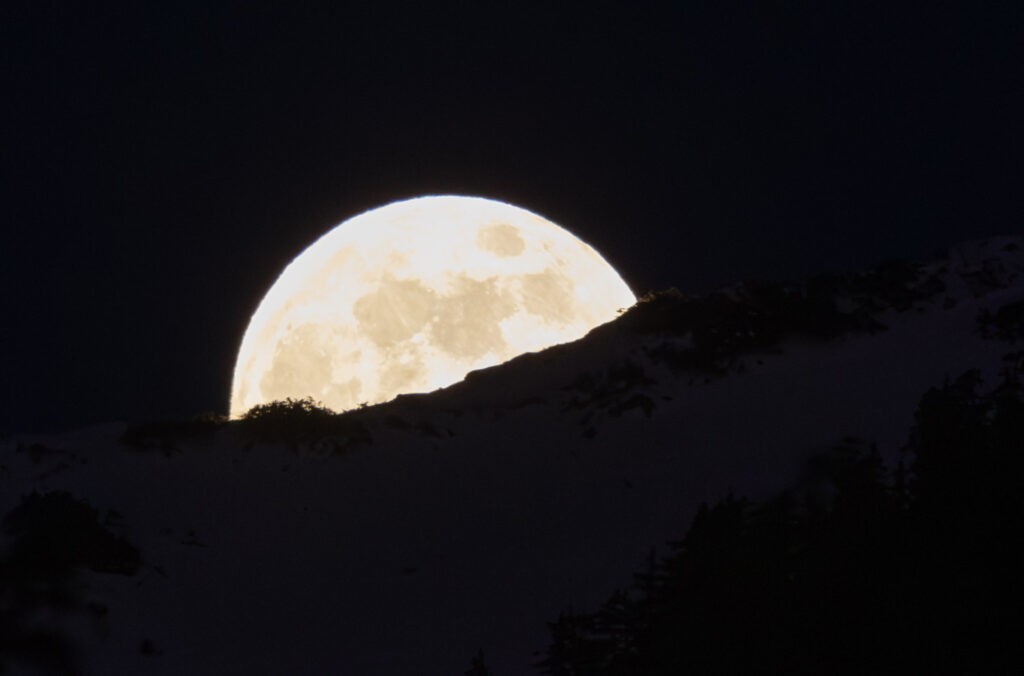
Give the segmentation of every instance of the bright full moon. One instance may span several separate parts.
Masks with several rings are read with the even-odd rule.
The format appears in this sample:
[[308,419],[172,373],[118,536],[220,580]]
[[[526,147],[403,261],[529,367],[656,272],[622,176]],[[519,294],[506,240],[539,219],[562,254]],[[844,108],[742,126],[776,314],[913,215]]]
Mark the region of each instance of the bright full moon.
[[580,338],[591,329],[616,317],[619,310],[634,305],[635,297],[614,269],[592,248],[561,227],[529,211],[495,200],[458,196],[428,196],[388,204],[352,218],[333,228],[293,260],[271,287],[248,324],[235,365],[230,408],[231,417],[239,417],[254,405],[276,400],[311,396],[337,412],[389,400],[399,394],[430,391],[461,381],[469,371],[502,363],[516,356]]

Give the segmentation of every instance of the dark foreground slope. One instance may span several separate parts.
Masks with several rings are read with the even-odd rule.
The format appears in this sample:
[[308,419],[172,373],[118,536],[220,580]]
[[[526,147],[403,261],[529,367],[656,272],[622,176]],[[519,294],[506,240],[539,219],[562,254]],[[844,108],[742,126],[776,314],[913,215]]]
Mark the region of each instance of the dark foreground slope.
[[550,625],[552,642],[539,666],[550,675],[632,676],[688,673],[717,674],[1011,673],[1019,668],[1020,572],[1024,563],[1017,536],[1024,517],[1021,471],[1024,467],[1024,352],[1017,352],[997,386],[984,391],[974,370],[927,392],[918,406],[905,462],[887,467],[875,448],[853,439],[813,459],[798,484],[760,504],[730,496],[698,511],[685,538],[671,543],[669,555],[652,559],[629,589],[620,589],[594,612],[566,612]]
[[[263,427],[215,419],[99,427],[53,437],[15,437],[0,445],[0,514],[17,515],[40,497],[64,505],[42,523],[78,523],[93,534],[80,545],[94,554],[63,548],[61,577],[25,585],[4,568],[3,627],[59,645],[61,658],[47,668],[83,673],[216,674],[270,673],[459,674],[482,649],[488,668],[496,675],[529,673],[551,643],[546,624],[570,608],[586,616],[645,567],[651,548],[681,537],[703,503],[718,504],[730,494],[761,502],[792,486],[810,459],[854,436],[877,442],[881,457],[895,467],[923,393],[975,367],[990,392],[1020,336],[1021,241],[1004,239],[963,247],[945,262],[881,266],[869,272],[784,284],[737,285],[700,299],[661,293],[580,341],[476,373],[450,389],[339,415]],[[16,667],[38,667],[40,653],[3,643],[1,658]],[[5,529],[4,562],[9,562],[26,530]],[[703,518],[734,514],[742,525],[750,513],[726,502]],[[730,556],[711,538],[710,555]]]

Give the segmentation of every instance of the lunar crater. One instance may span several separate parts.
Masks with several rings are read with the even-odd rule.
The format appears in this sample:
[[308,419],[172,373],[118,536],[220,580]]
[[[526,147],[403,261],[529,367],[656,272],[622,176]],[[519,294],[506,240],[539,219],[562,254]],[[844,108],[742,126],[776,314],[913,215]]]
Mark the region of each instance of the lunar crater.
[[518,228],[509,224],[496,224],[482,227],[477,234],[476,243],[479,248],[501,257],[513,257],[521,255],[526,247],[526,242],[521,236]]
[[550,322],[571,323],[576,317],[574,290],[574,284],[567,276],[555,270],[547,270],[543,272],[523,276],[521,283],[522,287],[522,300],[524,308],[531,313],[539,316]]
[[418,280],[406,279],[400,280],[386,279],[373,291],[357,299],[353,306],[353,313],[358,323],[359,329],[379,347],[388,347],[407,340],[424,329],[437,313],[438,296]]
[[501,328],[500,321],[514,312],[516,307],[514,300],[499,290],[496,279],[478,280],[462,275],[455,280],[453,292],[441,298],[440,302],[442,319],[432,323],[430,328],[432,340],[443,350],[451,355],[476,359],[489,353],[502,354],[506,347]]

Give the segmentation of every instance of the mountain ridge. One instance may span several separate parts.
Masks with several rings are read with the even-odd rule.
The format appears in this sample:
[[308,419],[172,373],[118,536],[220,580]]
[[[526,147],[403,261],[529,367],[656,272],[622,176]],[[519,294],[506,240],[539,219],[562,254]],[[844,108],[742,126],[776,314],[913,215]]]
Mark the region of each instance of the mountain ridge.
[[[87,501],[108,518],[113,533],[139,548],[143,567],[132,577],[80,571],[76,580],[82,608],[56,614],[51,624],[77,650],[80,673],[248,673],[255,671],[457,674],[481,648],[494,674],[527,673],[546,642],[545,624],[567,607],[594,608],[642,566],[651,548],[680,535],[699,505],[733,493],[757,499],[787,485],[810,456],[853,435],[875,440],[887,458],[897,460],[924,390],[973,367],[992,383],[1013,351],[1013,311],[1003,313],[1011,331],[1003,339],[995,317],[1024,300],[1022,238],[1008,237],[961,245],[944,261],[887,265],[875,271],[828,277],[835,305],[812,316],[826,318],[824,335],[800,327],[817,298],[804,283],[739,283],[692,300],[674,290],[655,294],[579,341],[517,358],[436,393],[413,395],[335,416],[350,426],[337,443],[265,443],[241,422],[210,421],[193,437],[172,426],[130,446],[120,440],[133,426],[115,424],[56,435],[16,435],[0,443],[0,512],[9,513],[23,494],[63,491]],[[88,611],[89,603],[107,608],[102,617]]]

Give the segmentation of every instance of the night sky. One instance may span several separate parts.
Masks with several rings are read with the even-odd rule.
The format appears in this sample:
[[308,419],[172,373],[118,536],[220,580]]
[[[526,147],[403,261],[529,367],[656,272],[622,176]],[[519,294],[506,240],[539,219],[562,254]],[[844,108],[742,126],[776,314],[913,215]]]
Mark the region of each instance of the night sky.
[[877,3],[589,3],[581,10],[509,3],[500,9],[459,2],[452,11],[337,2],[296,10],[287,3],[127,3],[122,7],[81,9],[80,3],[17,2],[5,6],[0,24],[3,196],[0,433],[54,430],[112,420],[141,420],[226,410],[234,357],[251,312],[286,263],[332,225],[376,205],[427,193],[473,194],[510,201],[561,224],[598,249],[637,293],[673,286],[692,293],[750,277],[797,277],[821,270],[858,268],[886,258],[927,257],[958,240],[1021,231],[1024,63],[1024,3],[929,3],[914,11]]

